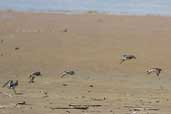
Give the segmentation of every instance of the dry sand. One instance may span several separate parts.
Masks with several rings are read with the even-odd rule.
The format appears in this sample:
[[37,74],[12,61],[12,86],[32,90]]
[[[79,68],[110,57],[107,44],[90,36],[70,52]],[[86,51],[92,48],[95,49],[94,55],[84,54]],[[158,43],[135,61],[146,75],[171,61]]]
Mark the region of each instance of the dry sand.
[[[6,88],[0,88],[0,114],[65,114],[69,113],[74,114],[170,114],[171,110],[171,64],[170,60],[171,56],[170,50],[171,46],[171,17],[151,16],[120,16],[97,14],[87,14],[75,15],[32,13],[11,12],[1,11],[0,14],[0,69],[1,85],[9,79],[19,80],[19,85],[16,90],[22,94],[14,95],[12,91]],[[86,110],[72,109],[50,109],[57,107],[69,107],[68,104],[93,105],[103,105],[99,107],[90,107]],[[161,67],[163,70],[160,76],[160,81],[156,75],[146,75],[145,70],[151,67]],[[121,53],[135,54],[138,59],[128,61],[119,65]],[[41,77],[37,77],[35,83],[31,84],[28,83],[28,75],[34,71],[39,71],[44,75]],[[67,69],[75,70],[76,74],[72,76],[67,76],[63,78],[60,78],[59,73]],[[15,103],[26,101],[27,105],[15,106]],[[41,92],[42,90],[49,93],[47,97]],[[10,95],[5,95],[5,93]]]

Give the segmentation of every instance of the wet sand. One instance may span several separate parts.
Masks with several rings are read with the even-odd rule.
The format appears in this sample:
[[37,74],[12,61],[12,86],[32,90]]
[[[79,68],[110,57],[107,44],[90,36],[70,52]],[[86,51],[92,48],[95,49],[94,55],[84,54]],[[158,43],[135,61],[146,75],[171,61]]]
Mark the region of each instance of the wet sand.
[[[73,114],[156,114],[170,114],[171,110],[171,85],[170,83],[171,79],[170,75],[171,65],[169,61],[171,57],[170,49],[171,35],[171,17],[151,16],[123,16],[115,15],[93,14],[68,15],[62,14],[14,12],[12,11],[0,11],[0,73],[1,79],[0,84],[2,85],[8,80],[19,80],[19,86],[16,88],[17,92],[22,94],[15,95],[11,90],[4,88],[0,88],[0,113],[5,114],[64,114],[70,113]],[[52,109],[60,107],[67,108],[74,108],[68,105],[70,104],[87,105],[102,105],[98,107],[92,106],[84,110],[78,109]],[[160,76],[160,80],[156,75],[147,75],[146,70],[152,67],[159,67],[163,69]],[[125,53],[134,54],[138,59],[124,62],[123,64],[120,64],[120,56]],[[30,73],[35,71],[40,71],[43,75],[40,77],[36,77],[35,83],[32,84],[28,83],[28,77]],[[75,71],[75,75],[68,75],[64,78],[60,78],[60,73],[66,69]],[[26,105],[15,106],[15,103],[26,101]],[[42,90],[48,93],[46,97],[42,92]],[[5,95],[5,93],[10,95]]]

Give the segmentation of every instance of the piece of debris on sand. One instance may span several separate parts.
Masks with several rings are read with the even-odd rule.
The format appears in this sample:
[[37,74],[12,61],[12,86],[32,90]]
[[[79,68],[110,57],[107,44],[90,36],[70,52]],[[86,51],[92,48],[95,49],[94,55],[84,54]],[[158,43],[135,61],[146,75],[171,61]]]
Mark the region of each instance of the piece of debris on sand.
[[64,32],[68,32],[68,29],[66,28],[62,31]]
[[43,97],[48,97],[48,92],[43,90],[41,90],[40,93],[43,94]]
[[20,48],[19,47],[15,47],[15,50],[19,50]]
[[89,105],[83,105],[85,104],[81,105],[73,104],[69,104],[68,106],[64,107],[51,107],[49,108],[53,110],[58,109],[72,109],[85,110],[89,109],[89,107],[101,107],[103,105],[91,105],[87,104]]
[[18,105],[26,105],[26,101],[24,101],[16,103],[16,107]]

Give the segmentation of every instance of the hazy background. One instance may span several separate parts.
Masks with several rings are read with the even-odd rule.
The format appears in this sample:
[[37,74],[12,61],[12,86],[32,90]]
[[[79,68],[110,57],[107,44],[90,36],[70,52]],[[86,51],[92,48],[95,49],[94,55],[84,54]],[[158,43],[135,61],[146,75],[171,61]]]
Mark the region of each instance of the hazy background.
[[140,15],[144,14],[163,15],[171,15],[171,0],[0,0],[0,9],[11,9],[29,11],[69,11],[80,12],[85,11],[94,10],[98,12],[118,14],[136,14]]

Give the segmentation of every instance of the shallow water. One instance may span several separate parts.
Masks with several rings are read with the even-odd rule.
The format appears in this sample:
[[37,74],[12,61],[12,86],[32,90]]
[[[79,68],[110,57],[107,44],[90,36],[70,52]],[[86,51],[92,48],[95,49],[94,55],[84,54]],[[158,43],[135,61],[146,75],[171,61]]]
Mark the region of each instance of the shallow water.
[[133,14],[142,15],[146,14],[161,15],[171,15],[171,0],[1,0],[0,3],[0,9],[12,9],[22,11],[69,11],[78,12],[90,11],[90,10],[104,13],[121,14]]

